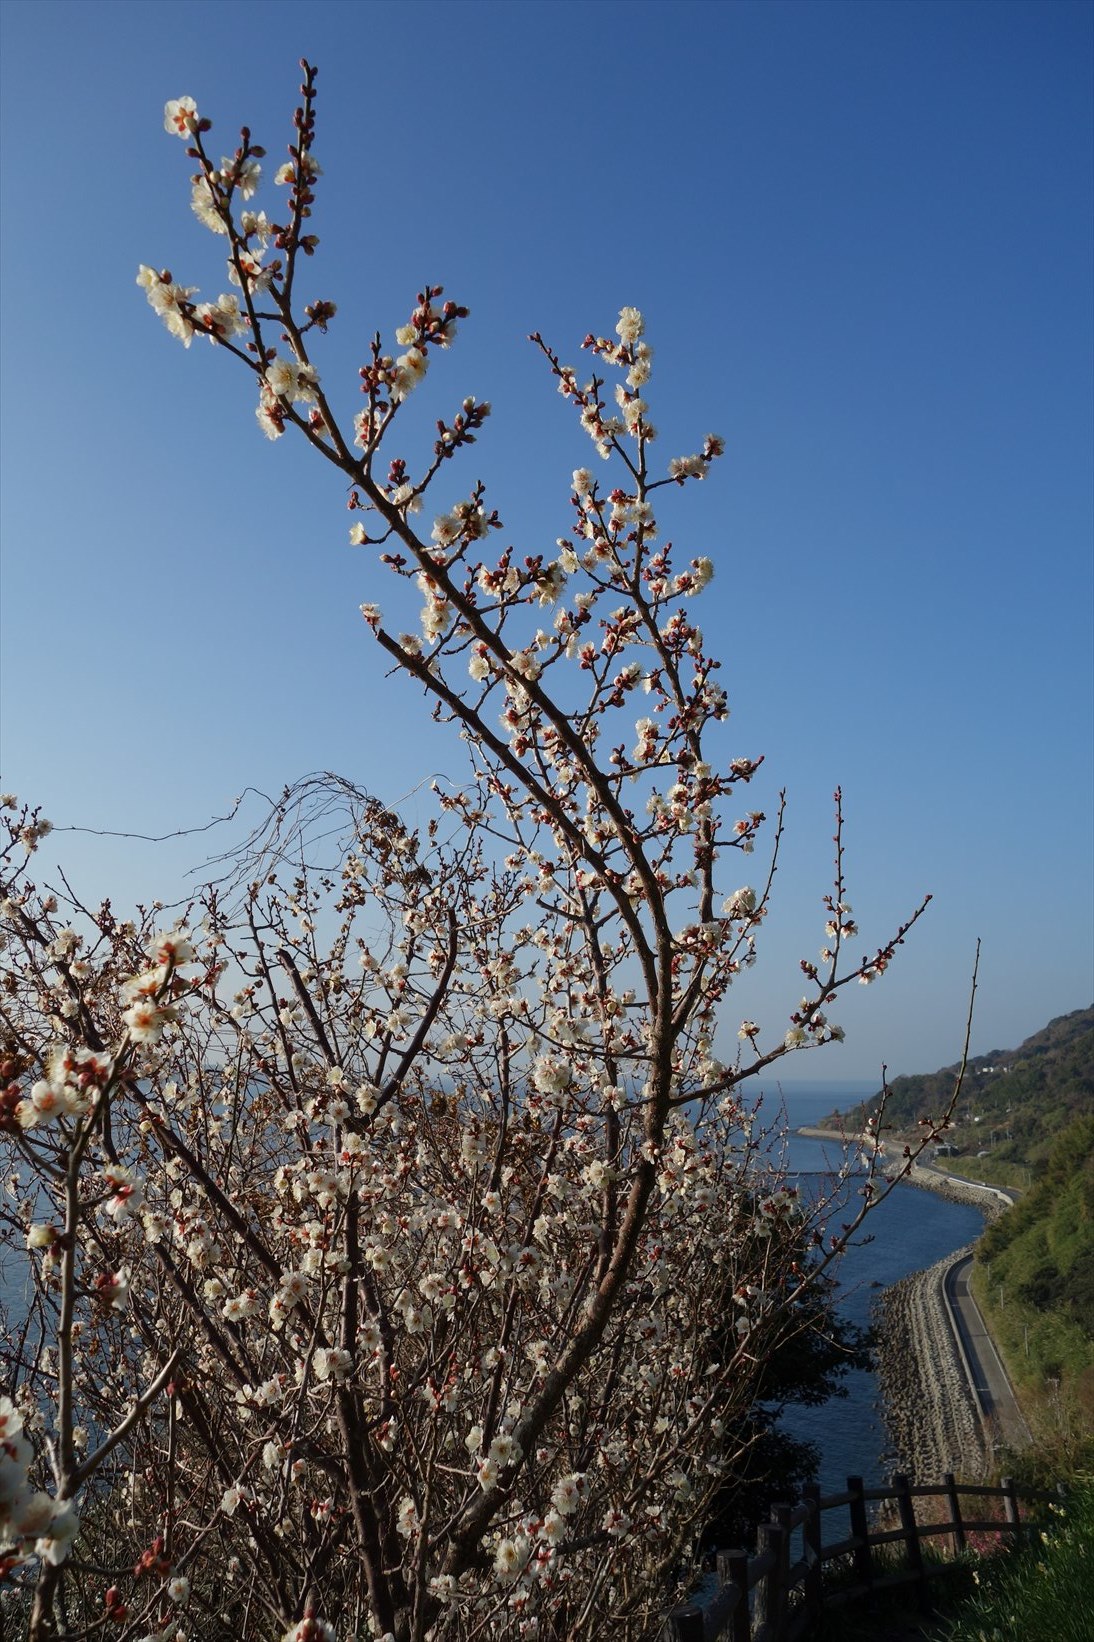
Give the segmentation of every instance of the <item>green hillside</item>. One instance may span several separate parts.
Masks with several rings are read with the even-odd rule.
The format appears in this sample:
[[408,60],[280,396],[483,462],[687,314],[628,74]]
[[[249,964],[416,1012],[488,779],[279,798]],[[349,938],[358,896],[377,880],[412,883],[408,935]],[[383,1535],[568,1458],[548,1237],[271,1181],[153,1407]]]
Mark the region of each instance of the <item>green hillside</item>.
[[[986,1229],[977,1246],[972,1287],[1021,1400],[1034,1440],[1031,1450],[1007,1458],[1008,1467],[1042,1481],[1094,1468],[1094,1011],[1094,1007],[1058,1017],[1013,1050],[994,1050],[970,1058],[943,1154],[933,1159],[939,1167],[1021,1190],[1017,1203]],[[920,1119],[938,1117],[950,1100],[959,1069],[957,1064],[926,1074],[893,1079],[883,1121],[888,1138],[916,1131]],[[880,1105],[880,1094],[829,1121],[855,1131]]]
[[1056,1140],[1033,1187],[1009,1211],[987,1228],[977,1245],[973,1289],[1028,1410],[1036,1416],[1035,1438],[1049,1450],[1072,1444],[1087,1448],[1086,1461],[1094,1459],[1094,1230],[1094,1113],[1076,1119]]
[[[1094,1007],[1060,1016],[1012,1050],[995,1049],[970,1058],[954,1120],[947,1136],[959,1159],[980,1161],[979,1179],[993,1175],[1005,1183],[1027,1184],[1027,1168],[1034,1178],[1040,1173],[1058,1136],[1078,1117],[1094,1112]],[[884,1122],[888,1130],[914,1130],[920,1119],[937,1116],[948,1104],[959,1069],[958,1063],[931,1073],[892,1079]],[[880,1093],[838,1119],[848,1129],[861,1127],[862,1120],[878,1108]]]

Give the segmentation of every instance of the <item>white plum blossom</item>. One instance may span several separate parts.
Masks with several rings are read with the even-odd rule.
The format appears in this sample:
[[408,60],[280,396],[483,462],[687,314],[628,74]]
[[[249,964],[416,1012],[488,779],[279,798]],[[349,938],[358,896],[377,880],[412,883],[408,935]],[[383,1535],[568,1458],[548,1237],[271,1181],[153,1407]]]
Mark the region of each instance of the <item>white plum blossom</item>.
[[391,375],[391,397],[394,402],[398,402],[405,398],[422,380],[426,372],[428,364],[428,357],[420,348],[411,347],[397,359]]
[[522,1450],[514,1438],[509,1433],[502,1433],[492,1439],[489,1451],[489,1457],[494,1463],[503,1468],[508,1465],[517,1463],[522,1456]]
[[640,311],[634,307],[625,307],[621,309],[616,330],[624,346],[630,346],[638,342],[644,331],[644,320]]
[[118,1312],[124,1311],[128,1305],[130,1286],[130,1273],[124,1268],[118,1271],[102,1273],[95,1281],[95,1292],[98,1299],[111,1310]]
[[166,131],[184,138],[189,138],[197,131],[199,119],[196,103],[190,96],[184,96],[178,99],[169,100],[165,105],[164,116],[164,127]]
[[256,1315],[258,1310],[257,1293],[253,1290],[245,1290],[241,1294],[227,1299],[221,1309],[222,1316],[229,1322],[240,1323]]
[[178,1011],[173,1005],[157,1003],[153,998],[140,998],[124,1013],[122,1018],[131,1039],[136,1042],[152,1044],[160,1041],[167,1026],[179,1020]]
[[573,1075],[572,1069],[568,1063],[549,1054],[537,1058],[532,1070],[532,1080],[535,1088],[545,1094],[562,1094],[570,1087]]
[[318,376],[314,366],[309,363],[295,359],[290,360],[275,356],[266,366],[265,383],[270,393],[276,398],[289,403],[313,404],[317,401]]
[[283,404],[264,381],[260,390],[259,404],[255,413],[261,430],[268,439],[275,440],[283,435],[285,422],[285,410]]
[[511,1583],[518,1578],[526,1563],[531,1549],[530,1543],[524,1536],[517,1539],[505,1538],[499,1542],[495,1556],[494,1569],[495,1577],[502,1583]]
[[34,1548],[35,1554],[51,1565],[58,1566],[66,1560],[80,1528],[80,1519],[72,1501],[56,1501],[52,1503],[53,1514],[44,1534],[37,1538]]
[[187,310],[190,300],[196,293],[196,287],[184,287],[172,281],[169,273],[159,273],[146,265],[141,265],[136,281],[145,291],[149,304],[162,320],[169,332],[189,348],[194,332],[193,320]]
[[227,265],[228,276],[231,283],[248,289],[255,295],[265,292],[273,282],[276,270],[276,263],[264,264],[260,253],[237,245]]
[[193,321],[195,333],[205,333],[212,342],[222,342],[230,340],[248,329],[248,320],[240,310],[238,297],[231,293],[221,294],[215,303],[200,303],[193,310]]
[[601,1526],[611,1537],[619,1539],[626,1537],[632,1528],[632,1519],[624,1512],[613,1506],[606,1512]]
[[250,1504],[254,1499],[254,1493],[250,1487],[243,1485],[234,1485],[226,1489],[222,1497],[220,1509],[222,1513],[230,1517],[234,1516],[240,1506]]
[[681,481],[689,477],[699,479],[705,478],[709,470],[709,463],[700,454],[671,459],[668,465],[669,476]]
[[540,1531],[540,1536],[548,1545],[557,1546],[565,1539],[567,1528],[566,1517],[553,1507],[545,1516]]
[[584,1473],[573,1473],[563,1477],[556,1483],[551,1495],[551,1504],[561,1517],[572,1516],[579,1508],[586,1489],[586,1479]]
[[344,1381],[352,1367],[352,1357],[349,1351],[339,1348],[317,1348],[313,1358],[313,1364],[317,1380],[324,1381],[329,1379]]
[[225,218],[224,209],[215,186],[206,175],[201,174],[194,179],[191,195],[191,208],[200,223],[212,232],[225,237],[229,232],[228,223]]
[[143,1202],[144,1192],[143,1184],[130,1168],[117,1164],[107,1164],[102,1171],[109,1189],[109,1195],[104,1206],[105,1212],[119,1224],[134,1215]]
[[706,556],[701,556],[692,560],[690,573],[691,591],[695,593],[701,592],[709,583],[712,579],[714,574],[714,566],[712,560]]
[[755,889],[746,886],[739,889],[726,899],[723,905],[723,916],[729,919],[736,920],[748,917],[755,912],[757,903]]

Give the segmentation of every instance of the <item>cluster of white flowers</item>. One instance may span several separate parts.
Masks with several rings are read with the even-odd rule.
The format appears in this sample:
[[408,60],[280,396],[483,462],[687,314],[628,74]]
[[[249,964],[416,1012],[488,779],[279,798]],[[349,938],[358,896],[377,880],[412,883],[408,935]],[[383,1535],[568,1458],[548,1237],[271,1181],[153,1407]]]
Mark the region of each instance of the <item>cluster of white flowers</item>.
[[[23,1415],[9,1397],[0,1395],[0,1557],[24,1554],[28,1549],[50,1564],[59,1565],[66,1559],[79,1528],[79,1518],[72,1500],[57,1500],[31,1486],[28,1473],[34,1457],[32,1446],[23,1433],[24,1425]],[[35,1541],[31,1548],[26,1541]]]
[[432,530],[432,541],[442,548],[449,547],[462,540],[471,541],[482,539],[488,534],[489,524],[481,504],[465,501],[457,504],[450,513],[439,515],[435,520]]
[[194,334],[193,305],[190,300],[196,293],[197,287],[185,287],[174,282],[168,271],[158,272],[149,266],[141,264],[136,281],[145,291],[149,304],[162,320],[169,332],[188,348]]
[[89,1111],[113,1073],[113,1062],[110,1057],[88,1049],[54,1046],[46,1054],[46,1077],[33,1084],[27,1097],[19,1101],[15,1109],[16,1120],[23,1129],[50,1123],[64,1116],[80,1116]]
[[174,931],[158,935],[149,943],[148,954],[153,967],[131,978],[122,989],[123,1000],[130,1005],[122,1017],[132,1042],[153,1045],[160,1040],[167,1026],[177,1021],[179,1016],[176,1006],[163,998],[165,990],[175,970],[193,961],[194,950],[185,931]]
[[398,357],[390,374],[390,389],[392,401],[397,403],[406,397],[424,378],[428,365],[428,356],[421,348],[411,347]]
[[[313,406],[318,402],[318,373],[310,363],[296,359],[288,360],[275,356],[267,365],[260,387],[259,402],[255,415],[263,432],[271,441],[283,435],[288,407],[294,404]],[[321,429],[324,425],[316,410],[313,424]]]

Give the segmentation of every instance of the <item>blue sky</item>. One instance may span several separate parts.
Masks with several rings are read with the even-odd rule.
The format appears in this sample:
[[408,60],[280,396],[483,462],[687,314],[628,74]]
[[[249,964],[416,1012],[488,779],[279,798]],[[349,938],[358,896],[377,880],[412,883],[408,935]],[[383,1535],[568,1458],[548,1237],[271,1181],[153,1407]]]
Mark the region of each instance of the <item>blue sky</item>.
[[[866,945],[877,945],[927,889],[936,900],[889,977],[848,1001],[845,1048],[792,1063],[795,1076],[844,1078],[931,1068],[958,1055],[975,940],[985,941],[974,1048],[1003,1048],[1092,997],[1091,948],[1091,6],[1085,3],[537,4],[73,4],[6,0],[1,10],[3,157],[2,786],[39,801],[57,825],[156,834],[202,824],[249,784],[271,792],[310,769],[333,768],[395,802],[434,772],[461,773],[460,754],[409,687],[387,679],[357,608],[386,589],[367,552],[347,547],[343,489],[305,450],[258,434],[250,382],[202,344],[186,352],[159,327],[133,280],[144,261],[214,296],[225,285],[218,247],[190,216],[184,147],[162,131],[164,100],[192,94],[226,153],[244,122],[277,160],[287,142],[303,54],[320,64],[318,233],[309,293],[340,304],[319,365],[351,411],[367,337],[402,323],[423,280],[440,280],[473,314],[413,405],[423,434],[468,391],[492,400],[496,413],[461,476],[485,478],[513,543],[534,552],[568,525],[569,471],[592,454],[524,336],[537,328],[569,358],[626,303],[642,307],[657,355],[650,397],[667,458],[720,431],[728,457],[663,520],[676,542],[718,564],[701,619],[723,656],[734,753],[767,756],[756,802],[789,789],[787,841],[763,958],[730,1013],[782,1024],[800,994],[797,959],[820,946],[831,850],[831,789],[844,787],[850,891]],[[155,846],[59,831],[57,853],[88,897],[171,899],[221,833]]]

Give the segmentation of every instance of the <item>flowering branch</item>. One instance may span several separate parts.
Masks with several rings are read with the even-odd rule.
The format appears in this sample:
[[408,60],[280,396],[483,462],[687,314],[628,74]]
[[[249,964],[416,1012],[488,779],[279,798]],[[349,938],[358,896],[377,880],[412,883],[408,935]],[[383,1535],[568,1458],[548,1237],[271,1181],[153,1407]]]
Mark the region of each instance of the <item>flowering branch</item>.
[[[705,481],[724,444],[708,434],[693,454],[659,461],[649,399],[653,355],[639,311],[624,307],[612,337],[587,336],[588,378],[532,337],[609,477],[572,473],[568,530],[548,553],[490,547],[504,527],[482,484],[432,506],[491,412],[473,396],[443,419],[419,472],[382,450],[468,309],[424,285],[389,354],[378,334],[358,370],[362,408],[345,418],[318,367],[336,305],[299,296],[316,240],[315,68],[306,62],[288,159],[274,175],[288,204],[255,210],[264,154],[248,131],[218,164],[192,98],[168,102],[164,124],[187,143],[194,215],[224,245],[230,291],[211,302],[148,265],[137,276],[154,310],[183,345],[202,335],[255,378],[259,429],[272,440],[294,428],[347,482],[354,545],[379,547],[379,567],[419,600],[419,632],[405,632],[372,601],[361,606],[368,633],[462,739],[471,767],[465,784],[434,783],[435,811],[421,834],[343,781],[314,777],[287,791],[230,869],[171,933],[71,906],[75,929],[27,872],[43,824],[35,811],[9,819],[3,914],[14,978],[0,1005],[7,1059],[0,1123],[27,1211],[59,1216],[28,1232],[43,1326],[8,1414],[24,1471],[53,1449],[62,1516],[81,1487],[96,1497],[80,1531],[81,1564],[13,1539],[36,1637],[52,1635],[58,1592],[93,1630],[87,1571],[127,1554],[102,1600],[111,1621],[152,1614],[163,1638],[191,1605],[227,1634],[254,1635],[252,1614],[273,1616],[291,1642],[333,1637],[336,1612],[356,1633],[408,1642],[610,1634],[628,1642],[658,1633],[678,1569],[687,1574],[712,1497],[733,1478],[766,1359],[800,1327],[795,1305],[861,1224],[875,1197],[872,1159],[859,1207],[832,1233],[847,1193],[807,1207],[773,1161],[742,1089],[791,1052],[843,1036],[826,1012],[843,986],[882,975],[926,903],[872,957],[846,962],[855,927],[844,887],[841,799],[836,795],[836,869],[821,963],[803,962],[809,993],[782,1028],[742,1022],[733,1065],[714,1046],[731,982],[754,961],[784,833],[781,798],[763,887],[724,892],[727,863],[752,852],[767,818],[736,803],[763,760],[721,752],[727,699],[694,609],[716,570],[709,556],[679,559],[654,512],[682,485]],[[304,845],[335,807],[347,815],[338,860],[319,868]],[[107,1436],[80,1462],[83,1410]]]

